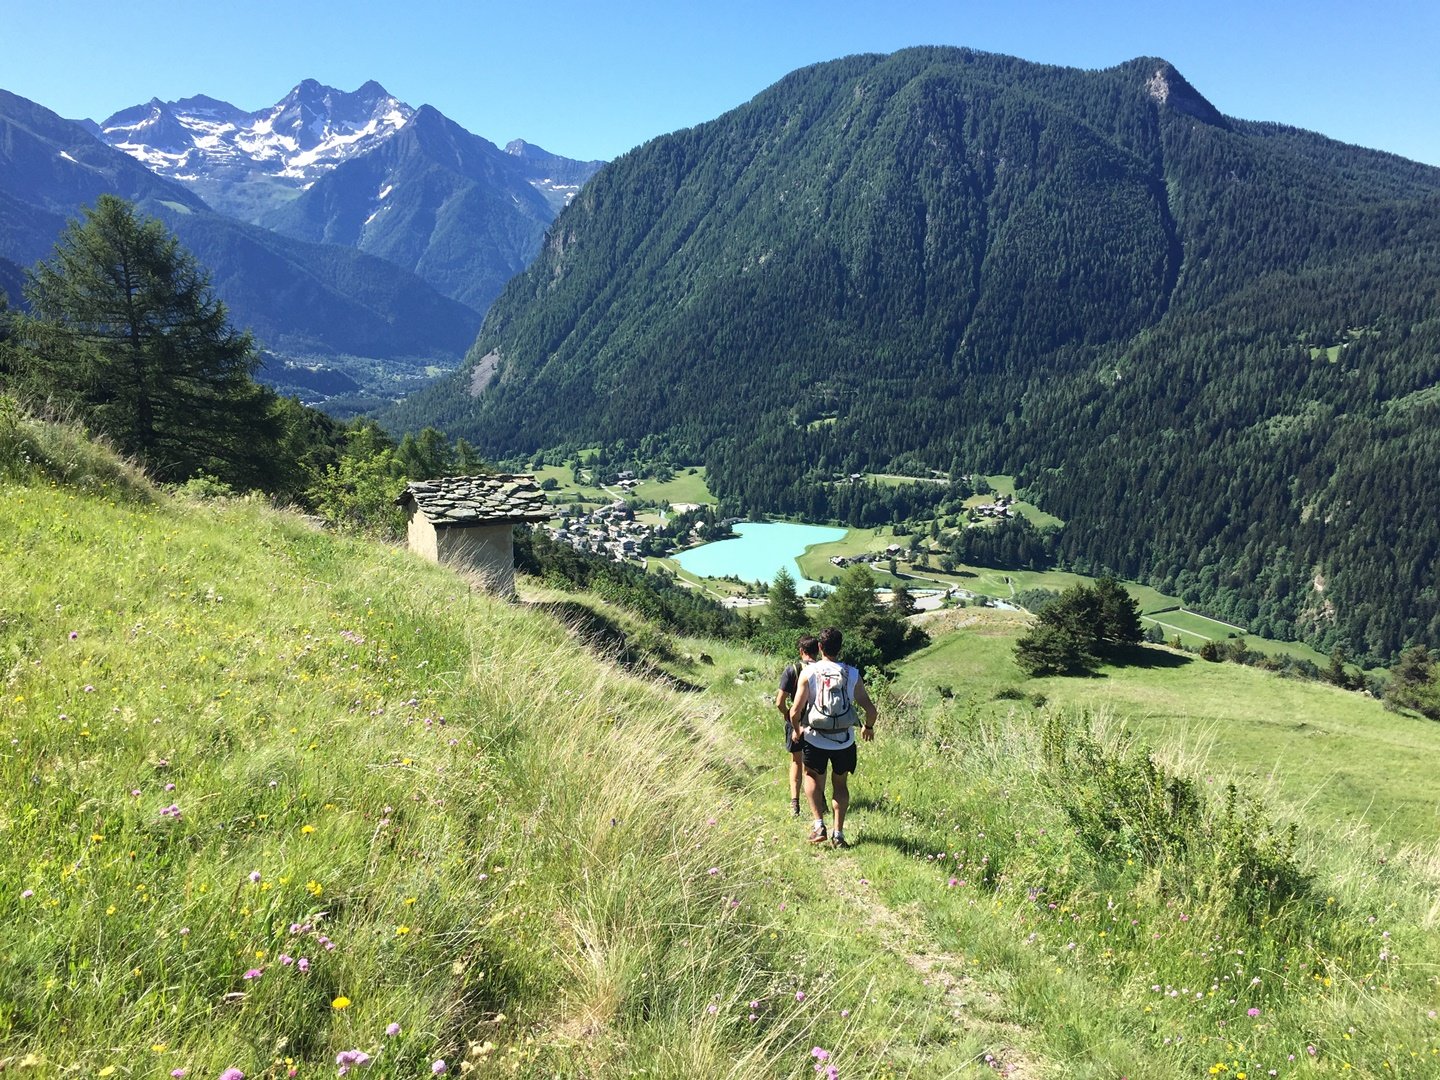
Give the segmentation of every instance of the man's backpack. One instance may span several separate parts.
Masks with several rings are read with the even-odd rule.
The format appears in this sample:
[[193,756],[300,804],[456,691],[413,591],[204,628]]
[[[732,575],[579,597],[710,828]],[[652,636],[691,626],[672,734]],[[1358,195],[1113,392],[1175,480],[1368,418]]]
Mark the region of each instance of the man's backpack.
[[833,661],[823,660],[813,665],[813,697],[807,719],[808,726],[813,730],[823,732],[842,732],[853,727],[857,722],[852,694],[853,690],[852,670],[845,665]]

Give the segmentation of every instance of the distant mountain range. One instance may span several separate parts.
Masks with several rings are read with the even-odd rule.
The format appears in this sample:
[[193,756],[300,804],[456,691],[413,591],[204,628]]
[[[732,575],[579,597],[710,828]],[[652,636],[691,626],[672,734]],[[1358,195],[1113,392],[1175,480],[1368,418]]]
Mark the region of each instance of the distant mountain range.
[[[838,502],[833,478],[858,473],[1005,472],[1067,524],[1060,547],[1069,565],[1150,581],[1241,626],[1381,657],[1412,641],[1440,642],[1440,521],[1440,318],[1440,170],[1288,127],[1225,117],[1163,59],[1141,58],[1104,71],[1081,71],[959,49],[930,48],[840,60],[800,70],[719,119],[645,143],[601,171],[551,226],[543,252],[492,306],[466,371],[403,402],[389,419],[398,430],[432,423],[497,455],[656,437],[706,461],[711,486],[734,510],[825,517]],[[868,523],[864,493],[846,490],[848,513]]]
[[314,400],[316,386],[361,386],[363,391],[350,407],[402,393],[417,381],[457,362],[504,282],[532,259],[555,212],[603,163],[570,161],[517,140],[505,151],[459,127],[429,106],[414,110],[373,81],[348,94],[306,79],[272,107],[251,113],[204,95],[129,107],[100,122],[68,121],[23,98],[0,91],[0,257],[23,266],[47,255],[65,221],[103,192],[119,194],[166,221],[211,271],[235,323],[251,327],[273,357],[266,365],[266,378]]

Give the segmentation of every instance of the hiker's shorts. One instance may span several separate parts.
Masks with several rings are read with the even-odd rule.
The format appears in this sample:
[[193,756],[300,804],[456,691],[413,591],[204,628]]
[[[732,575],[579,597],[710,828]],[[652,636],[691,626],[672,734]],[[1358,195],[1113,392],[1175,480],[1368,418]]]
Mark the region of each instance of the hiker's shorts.
[[840,750],[828,750],[817,747],[804,740],[803,751],[803,764],[806,771],[824,777],[827,764],[835,774],[848,774],[856,771],[858,757],[856,743]]

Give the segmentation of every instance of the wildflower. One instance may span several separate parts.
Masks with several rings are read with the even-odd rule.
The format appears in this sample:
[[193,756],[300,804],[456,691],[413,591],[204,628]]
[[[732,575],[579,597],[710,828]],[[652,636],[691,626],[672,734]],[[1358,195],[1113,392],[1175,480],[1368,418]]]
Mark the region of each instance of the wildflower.
[[385,1033],[386,1035],[391,1037],[398,1036],[401,1032],[401,1025],[395,1021],[386,1026]]
[[297,969],[302,973],[308,972],[311,963],[307,957],[301,957],[296,963]]
[[346,1075],[352,1067],[363,1067],[369,1064],[370,1056],[362,1050],[353,1049],[340,1052],[336,1057],[336,1063],[339,1068],[339,1075]]
[[255,968],[251,968],[246,971],[242,977],[245,980],[256,980],[262,977],[263,973],[263,969]]
[[718,1008],[714,1003],[708,1005],[706,1010],[707,1014],[712,1015],[717,1014]]
[[720,869],[717,867],[711,866],[707,872],[711,876],[715,876],[720,873]]
[[1258,1017],[1260,1015],[1260,1011],[1257,1007],[1252,1007],[1247,1010],[1247,1016],[1254,1018]]
[[445,1073],[448,1069],[447,1064],[444,1059],[438,1059],[432,1063],[431,1068],[432,1074],[438,1076]]
[[77,631],[73,630],[69,632],[69,640],[73,641],[78,639],[79,635]]
[[822,1062],[829,1060],[830,1056],[830,1052],[817,1045],[811,1049],[811,1054],[817,1061]]
[[28,889],[23,890],[20,895],[22,899],[27,899],[32,898],[34,894],[33,889]]
[[795,994],[795,999],[798,1003],[802,1002],[806,999],[806,995],[804,991],[797,991]]
[[261,882],[261,872],[257,870],[252,870],[249,875],[249,879],[252,884]]
[[342,1010],[350,1006],[351,1002],[348,997],[342,995],[335,998],[332,1002],[332,1007],[337,1010]]
[[238,1068],[232,1067],[227,1069],[220,1074],[219,1080],[244,1080],[244,1073]]
[[314,833],[315,829],[313,825],[307,824],[302,826],[300,832],[304,835],[308,835]]
[[188,1069],[181,1067],[172,1070],[169,1075],[175,1080],[182,1080],[188,1074]]

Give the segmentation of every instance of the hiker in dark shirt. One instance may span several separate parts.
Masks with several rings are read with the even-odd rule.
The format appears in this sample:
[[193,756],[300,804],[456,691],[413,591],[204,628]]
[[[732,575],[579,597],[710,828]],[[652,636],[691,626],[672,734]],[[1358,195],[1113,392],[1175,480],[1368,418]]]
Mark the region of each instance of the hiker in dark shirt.
[[797,818],[800,814],[800,802],[803,740],[790,719],[790,706],[794,698],[802,669],[819,658],[818,638],[808,634],[800,637],[797,642],[799,661],[788,664],[781,674],[775,704],[784,722],[785,745],[791,756],[789,778],[791,813]]
[[809,841],[822,844],[827,838],[824,816],[825,779],[827,766],[832,774],[834,829],[829,838],[836,848],[850,847],[844,836],[844,823],[849,800],[848,779],[858,763],[853,727],[859,722],[857,707],[864,715],[861,736],[866,742],[873,739],[877,710],[855,667],[841,663],[842,633],[836,628],[825,628],[818,637],[822,659],[804,668],[790,712],[791,723],[799,726],[805,744],[802,751],[805,774],[805,789],[815,818]]

